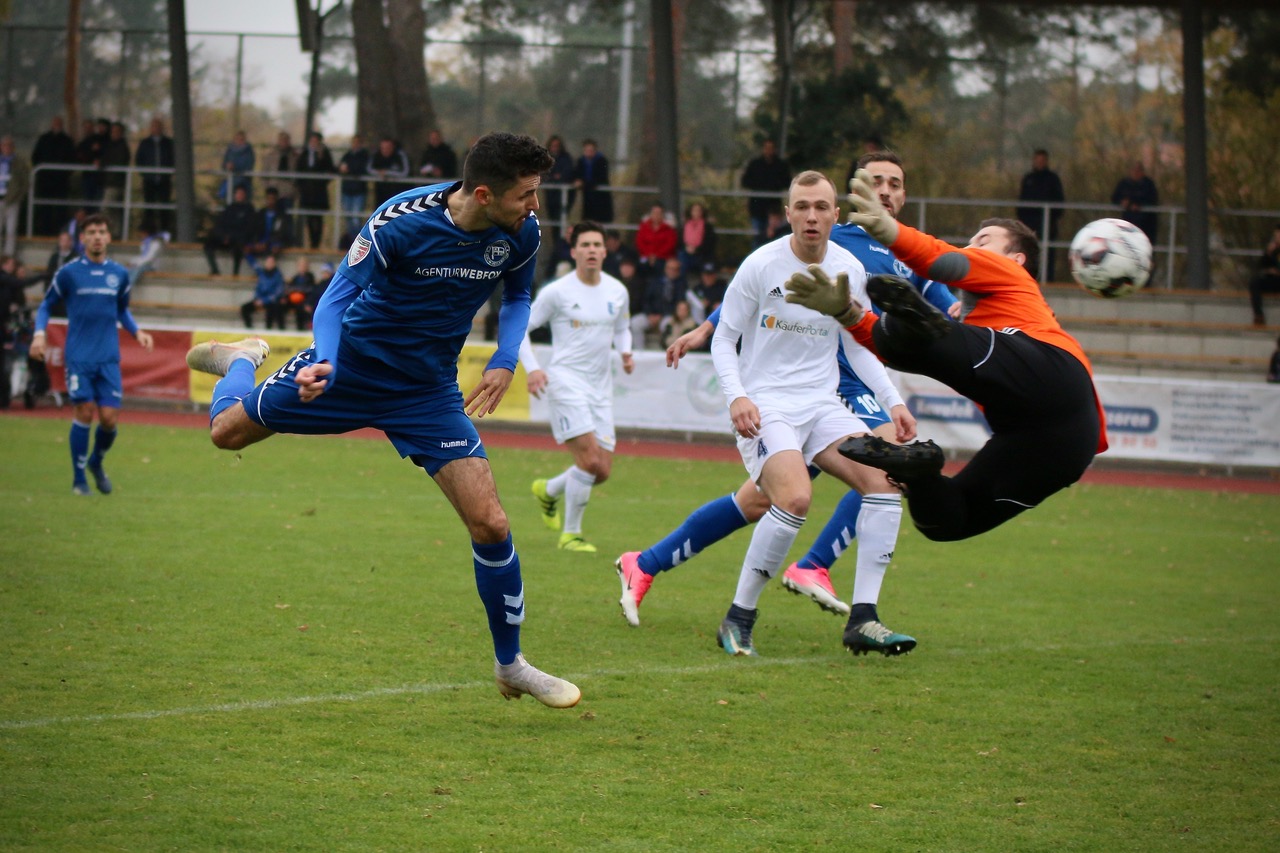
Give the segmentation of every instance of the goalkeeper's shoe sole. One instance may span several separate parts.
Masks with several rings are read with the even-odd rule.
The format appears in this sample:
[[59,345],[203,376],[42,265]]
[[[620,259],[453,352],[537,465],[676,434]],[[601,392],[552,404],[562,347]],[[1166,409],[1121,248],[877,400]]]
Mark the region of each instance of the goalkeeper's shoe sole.
[[558,509],[558,498],[549,495],[547,491],[547,479],[538,479],[532,482],[531,491],[538,504],[541,518],[545,526],[554,531],[561,531],[561,518]]
[[900,483],[909,483],[913,480],[936,476],[941,473],[945,460],[945,453],[932,440],[916,441],[901,445],[892,443],[874,434],[865,434],[849,438],[840,444],[838,451],[842,456],[864,465],[884,471],[893,480]]
[[916,647],[917,641],[912,637],[894,632],[877,620],[871,620],[854,625],[847,625],[843,634],[843,645],[855,656],[877,651],[886,656],[895,656],[908,653]]
[[792,593],[808,597],[818,605],[822,610],[843,616],[849,616],[850,606],[838,598],[831,584],[828,570],[823,568],[804,569],[793,563],[784,572],[781,579],[782,586]]
[[249,360],[255,369],[261,365],[270,352],[270,345],[260,338],[250,337],[234,343],[224,343],[214,340],[205,341],[196,345],[189,350],[186,356],[187,365],[193,370],[219,376],[225,376],[234,361],[241,358]]
[[907,280],[898,276],[883,274],[870,277],[867,283],[867,293],[872,302],[893,319],[933,340],[941,339],[951,330],[952,322],[942,312],[925,300],[918,290]]
[[581,692],[576,685],[541,671],[526,662],[522,654],[517,654],[515,661],[507,665],[495,663],[495,682],[501,694],[507,699],[519,699],[525,695],[529,695],[548,707],[564,709],[574,707],[581,700]]

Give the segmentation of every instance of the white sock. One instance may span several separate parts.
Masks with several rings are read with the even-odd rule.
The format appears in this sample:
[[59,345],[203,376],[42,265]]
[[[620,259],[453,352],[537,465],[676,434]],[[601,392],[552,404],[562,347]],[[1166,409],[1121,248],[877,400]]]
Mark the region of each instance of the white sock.
[[559,498],[564,494],[569,476],[576,466],[571,466],[552,478],[548,478],[546,488],[548,496],[555,498]]
[[796,538],[805,518],[791,514],[776,507],[771,507],[764,517],[757,523],[745,556],[733,602],[740,607],[755,610],[761,593],[780,568]]
[[876,604],[887,568],[892,558],[898,536],[902,514],[901,496],[896,493],[864,495],[861,510],[856,523],[857,543],[857,555],[852,604]]
[[564,487],[565,509],[563,533],[581,534],[582,521],[595,480],[595,476],[575,466],[570,467],[565,473],[567,478]]

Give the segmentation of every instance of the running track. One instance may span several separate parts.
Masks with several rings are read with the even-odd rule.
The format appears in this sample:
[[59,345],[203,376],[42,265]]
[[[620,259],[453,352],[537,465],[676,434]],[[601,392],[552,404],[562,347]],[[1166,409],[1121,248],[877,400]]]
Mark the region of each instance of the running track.
[[[1280,495],[1280,472],[1271,472],[1271,477],[1233,477],[1192,473],[1188,471],[1163,471],[1117,468],[1108,469],[1103,461],[1103,469],[1092,469],[1085,474],[1082,482],[1125,486]],[[700,459],[712,461],[741,462],[737,450],[727,439],[723,443],[687,442],[620,437],[616,451],[617,455],[675,459]],[[557,446],[548,434],[520,429],[492,428],[480,423],[482,439],[488,447],[545,450],[556,450]],[[194,413],[125,409],[121,414],[121,422],[187,428],[204,432],[208,429],[208,416],[204,413]],[[70,419],[70,409],[43,408],[30,411],[18,409],[0,410],[3,417],[49,419],[66,421]],[[352,437],[382,439],[382,433],[371,428],[348,434]],[[958,470],[959,465],[948,465],[948,474]]]

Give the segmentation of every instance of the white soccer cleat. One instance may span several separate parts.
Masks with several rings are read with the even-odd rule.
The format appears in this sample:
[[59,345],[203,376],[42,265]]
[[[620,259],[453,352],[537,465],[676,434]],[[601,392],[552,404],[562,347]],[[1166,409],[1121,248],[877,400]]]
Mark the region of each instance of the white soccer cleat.
[[571,708],[581,700],[580,689],[570,682],[545,673],[527,663],[522,654],[517,654],[514,662],[505,666],[495,661],[495,681],[501,694],[508,699],[529,695],[551,708]]
[[259,337],[250,337],[234,343],[224,343],[214,340],[205,341],[192,347],[186,355],[186,361],[190,369],[219,376],[225,376],[234,360],[241,358],[249,360],[256,370],[270,353],[270,345]]

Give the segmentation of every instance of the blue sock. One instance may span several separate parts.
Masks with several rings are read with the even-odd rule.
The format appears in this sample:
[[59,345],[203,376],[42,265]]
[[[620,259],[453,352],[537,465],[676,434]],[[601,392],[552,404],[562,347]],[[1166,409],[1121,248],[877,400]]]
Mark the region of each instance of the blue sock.
[[246,358],[237,358],[230,364],[227,374],[215,384],[210,409],[210,423],[219,414],[244,399],[256,386],[255,369],[252,362]]
[[810,549],[797,564],[801,568],[809,569],[820,568],[829,569],[851,544],[856,534],[856,521],[862,505],[862,497],[856,490],[850,490],[840,501],[831,517],[819,534]]
[[88,461],[89,468],[101,468],[103,456],[112,446],[116,438],[117,430],[108,431],[99,425],[95,432],[95,439],[92,454]]
[[73,420],[70,430],[69,446],[73,464],[73,483],[87,485],[85,468],[89,451],[90,425],[81,423]]
[[524,597],[519,560],[509,534],[503,542],[492,544],[482,544],[472,541],[474,567],[477,589],[487,614],[497,660],[500,664],[511,664],[520,651],[519,628],[524,618]]
[[683,523],[663,539],[640,554],[638,564],[642,571],[651,575],[667,570],[689,559],[711,545],[748,525],[731,494],[703,505],[690,514]]

